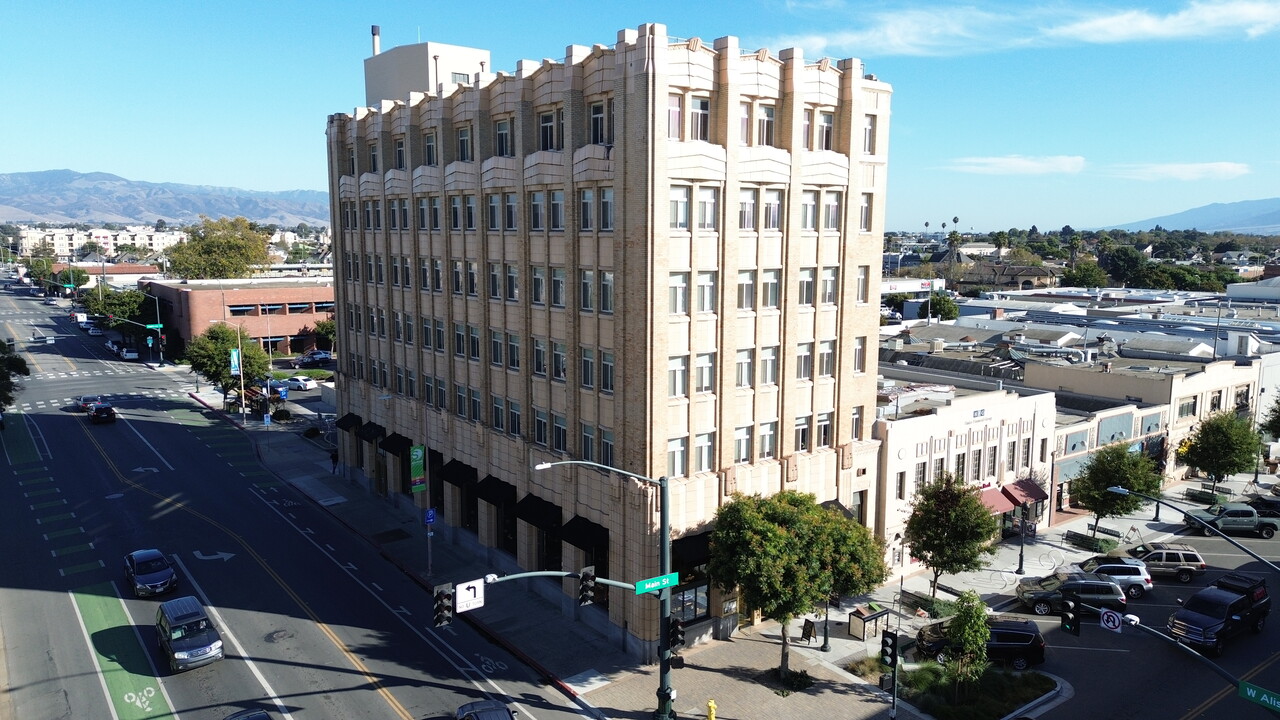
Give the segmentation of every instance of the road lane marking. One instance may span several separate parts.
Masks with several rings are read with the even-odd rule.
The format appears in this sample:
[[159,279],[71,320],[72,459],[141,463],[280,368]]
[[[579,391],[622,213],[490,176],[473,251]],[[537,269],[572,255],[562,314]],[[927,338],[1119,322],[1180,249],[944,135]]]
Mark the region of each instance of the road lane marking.
[[170,471],[176,470],[159,451],[137,430],[129,420],[122,418],[126,426],[137,435],[139,439],[143,442]]
[[84,531],[83,527],[73,527],[44,534],[43,537],[46,541],[72,535],[82,534]]
[[[140,720],[171,715],[175,718],[170,701],[156,677],[155,667],[132,618],[128,613],[113,582],[104,582],[70,591],[71,598],[113,717],[117,720]],[[140,672],[145,666],[147,673]]]
[[76,518],[76,512],[66,512],[35,519],[36,525],[41,525]]
[[17,484],[21,487],[53,482],[53,477],[41,477],[27,480],[20,480]]
[[70,566],[59,570],[59,574],[64,577],[69,575],[98,570],[105,567],[105,564],[100,560],[93,562]]
[[55,549],[50,551],[52,556],[56,558],[72,554],[89,551],[94,549],[93,543],[86,543]]
[[65,505],[69,502],[65,499],[59,499],[59,500],[30,504],[29,509],[34,510],[40,510]]
[[39,497],[55,494],[60,494],[61,492],[60,488],[56,487],[52,487],[48,488],[45,488],[34,490],[24,492],[24,497],[28,498]]

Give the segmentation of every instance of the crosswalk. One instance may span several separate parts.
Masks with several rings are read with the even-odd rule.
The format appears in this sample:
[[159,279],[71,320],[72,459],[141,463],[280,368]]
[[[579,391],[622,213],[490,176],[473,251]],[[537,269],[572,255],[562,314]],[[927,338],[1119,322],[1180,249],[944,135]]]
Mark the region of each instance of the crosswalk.
[[[172,389],[157,389],[123,393],[105,394],[101,393],[106,401],[118,406],[132,400],[155,399],[187,399],[189,395],[180,388]],[[63,408],[76,405],[79,401],[79,395],[70,397],[53,398],[34,400],[17,403],[16,406],[24,412]]]
[[32,373],[30,379],[49,379],[53,380],[136,374],[155,372],[143,365],[129,363],[109,361],[107,365],[90,368],[59,371],[55,370]]

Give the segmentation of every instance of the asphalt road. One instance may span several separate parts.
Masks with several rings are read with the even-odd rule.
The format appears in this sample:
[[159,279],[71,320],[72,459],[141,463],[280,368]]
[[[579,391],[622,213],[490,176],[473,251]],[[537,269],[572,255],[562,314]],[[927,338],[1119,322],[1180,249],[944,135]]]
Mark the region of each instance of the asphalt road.
[[[153,371],[137,363],[119,361],[66,318],[67,308],[43,306],[38,298],[0,294],[0,337],[16,337],[32,368],[2,438],[11,477],[0,489],[0,541],[8,550],[0,587],[0,631],[9,691],[0,700],[0,716],[95,720],[140,718],[221,718],[241,708],[258,707],[298,720],[450,717],[457,705],[485,697],[511,700],[525,718],[579,717],[562,696],[544,687],[537,675],[460,623],[438,630],[432,627],[432,598],[368,545],[262,468],[245,436],[192,402],[183,389],[184,376]],[[153,617],[159,601],[190,593],[205,602],[224,637],[226,660],[183,673],[173,674],[157,652]],[[182,582],[175,595],[136,600],[123,582],[122,557],[145,546],[162,550],[177,564]],[[106,394],[121,414],[115,424],[91,425],[71,404],[81,394]],[[53,344],[31,343],[32,333],[59,336]]]
[[[1222,657],[1211,660],[1127,626],[1118,634],[1102,629],[1096,616],[1083,616],[1081,638],[1060,632],[1056,615],[1038,620],[1049,646],[1046,663],[1037,668],[1066,679],[1074,687],[1075,697],[1040,716],[1049,720],[1106,719],[1198,720],[1276,718],[1273,712],[1238,696],[1237,689],[1205,664],[1213,661],[1234,677],[1280,692],[1280,628],[1272,625],[1280,621],[1280,615],[1273,613],[1261,635],[1246,633],[1229,641]],[[1211,569],[1186,586],[1169,577],[1155,577],[1155,589],[1139,600],[1129,600],[1127,612],[1139,616],[1143,625],[1165,633],[1166,619],[1177,610],[1177,598],[1186,598],[1232,568],[1267,578],[1272,595],[1280,590],[1280,576],[1219,538],[1206,538],[1197,534],[1173,539],[1197,547]],[[1264,540],[1249,536],[1232,537],[1272,562],[1280,563],[1280,539]]]

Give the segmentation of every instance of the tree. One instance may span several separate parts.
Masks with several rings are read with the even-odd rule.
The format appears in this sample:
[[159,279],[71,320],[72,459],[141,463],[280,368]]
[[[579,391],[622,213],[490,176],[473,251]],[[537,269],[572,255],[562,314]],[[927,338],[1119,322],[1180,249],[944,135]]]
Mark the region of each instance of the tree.
[[231,351],[239,347],[242,351],[241,370],[244,374],[244,383],[247,387],[255,381],[268,375],[270,368],[269,356],[241,327],[222,324],[215,324],[188,344],[186,352],[192,371],[219,387],[224,396],[233,390],[239,390],[240,376],[232,375],[230,363]]
[[196,279],[219,278],[239,278],[248,276],[254,267],[268,263],[267,244],[269,235],[254,229],[245,217],[213,219],[202,216],[200,224],[187,229],[188,239],[167,250],[172,273],[182,278]]
[[1209,477],[1216,492],[1216,485],[1230,475],[1255,468],[1260,452],[1260,440],[1249,419],[1228,411],[1223,411],[1212,415],[1202,421],[1186,446],[1181,459],[1189,465],[1199,470]]
[[987,656],[987,644],[990,638],[990,628],[986,622],[987,606],[974,590],[965,590],[955,602],[956,613],[947,624],[948,645],[951,649],[947,659],[946,672],[955,680],[956,700],[960,699],[962,687],[971,685],[980,679],[989,667]]
[[154,232],[162,232],[166,231],[167,227],[166,221],[162,218],[158,218],[154,225]]
[[1005,264],[1017,266],[1040,266],[1044,263],[1041,257],[1025,247],[1014,247],[1007,252],[1005,256]]
[[1153,460],[1141,452],[1130,452],[1128,441],[1107,446],[1096,451],[1073,480],[1071,486],[1072,501],[1095,515],[1094,532],[1095,538],[1098,526],[1104,518],[1130,514],[1136,512],[1146,500],[1135,495],[1125,495],[1109,492],[1108,487],[1117,486],[1139,493],[1151,496],[1158,496],[1161,489],[1161,476],[1156,472]]
[[73,267],[69,267],[59,272],[57,278],[57,282],[63,286],[70,285],[77,289],[82,287],[88,283],[89,279],[89,275],[84,269]]
[[79,249],[79,257],[82,258],[92,253],[102,253],[106,250],[101,244],[93,240],[88,240],[81,245]]
[[25,360],[14,352],[10,350],[7,343],[2,343],[0,347],[0,409],[6,408],[14,404],[15,396],[15,391],[18,387],[13,376],[30,376],[30,370]]
[[944,472],[920,489],[906,524],[904,536],[911,549],[911,555],[933,571],[931,586],[932,595],[936,598],[937,584],[941,575],[982,569],[984,556],[994,553],[993,541],[1000,524],[980,499],[980,490],[975,486],[969,486],[950,473]]
[[954,320],[959,317],[959,307],[951,297],[943,293],[933,292],[931,302],[922,303],[917,312],[917,318],[922,319],[930,316],[937,317],[941,320]]
[[738,495],[717,510],[710,542],[709,575],[727,592],[736,588],[746,608],[758,609],[765,617],[779,622],[782,628],[780,675],[785,681],[789,676],[789,622],[827,602],[832,595],[857,595],[870,591],[887,577],[882,544],[863,526],[815,503],[814,495],[784,492],[768,497]]
[[329,348],[333,349],[336,339],[336,322],[331,319],[316,321],[314,330],[318,338],[323,338],[327,339]]
[[1004,231],[998,231],[991,237],[991,241],[996,250],[995,254],[997,263],[999,263],[1003,257],[1004,249],[1010,246],[1010,237],[1008,232]]
[[56,252],[52,243],[46,239],[39,242],[32,250],[31,257],[34,258],[51,260],[56,257]]
[[1270,407],[1260,424],[1260,428],[1265,431],[1273,438],[1280,438],[1280,397]]
[[83,300],[86,310],[92,314],[106,316],[110,318],[109,324],[113,326],[125,325],[124,320],[132,320],[138,323],[146,296],[140,291],[132,290],[118,291],[108,290],[99,294],[91,292],[86,294]]
[[1080,287],[1085,288],[1096,287],[1106,287],[1109,282],[1109,278],[1099,265],[1093,262],[1083,262],[1062,274],[1062,285],[1069,287]]
[[[1067,245],[1069,252],[1069,263],[1071,270],[1076,267],[1079,252],[1083,248],[1084,244],[1083,238],[1078,233],[1070,235]],[[1069,229],[1069,226],[1065,226],[1064,232]]]
[[1144,267],[1149,261],[1146,257],[1132,246],[1124,245],[1107,254],[1102,262],[1103,267],[1113,279],[1127,286],[1132,284],[1139,278]]

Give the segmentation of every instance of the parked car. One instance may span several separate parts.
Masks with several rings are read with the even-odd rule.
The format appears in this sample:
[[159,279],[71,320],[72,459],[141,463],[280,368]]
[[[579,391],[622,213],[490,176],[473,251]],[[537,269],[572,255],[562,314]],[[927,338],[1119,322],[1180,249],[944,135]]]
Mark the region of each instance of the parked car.
[[113,406],[105,402],[94,405],[89,411],[89,419],[92,424],[109,423],[114,423],[117,418],[117,413]]
[[465,704],[459,707],[455,714],[455,720],[512,720],[515,716],[514,711],[510,710],[505,704],[495,700],[482,700]]
[[88,330],[88,336],[103,336],[103,331],[99,328],[95,326],[91,326]]
[[322,364],[320,360],[310,356],[304,355],[291,359],[289,362],[290,366],[296,369],[314,368],[318,367]]
[[1263,515],[1253,507],[1243,503],[1228,502],[1202,510],[1194,509],[1184,512],[1184,524],[1194,530],[1198,530],[1207,536],[1213,535],[1215,529],[1221,532],[1253,532],[1265,539],[1272,539],[1280,528],[1280,519]]
[[271,716],[268,711],[255,709],[249,709],[237,712],[225,717],[224,720],[271,720]]
[[[990,635],[987,645],[987,660],[1007,662],[1015,670],[1021,671],[1044,662],[1046,643],[1035,622],[1018,616],[993,614],[986,617]],[[948,657],[949,643],[947,632],[952,617],[922,627],[917,636],[916,652],[918,658],[931,658],[940,663],[945,663]]]
[[333,361],[333,356],[331,352],[326,350],[313,349],[303,353],[303,357],[310,357],[322,362],[329,362]]
[[122,360],[138,360],[139,356],[137,350],[133,348],[127,348],[123,347],[119,349],[119,355]]
[[177,574],[164,554],[155,549],[136,550],[125,556],[124,561],[126,582],[130,585],[135,597],[154,596],[173,590],[177,585]]
[[1091,558],[1076,565],[1081,572],[1104,574],[1112,578],[1131,599],[1141,598],[1145,593],[1153,589],[1152,579],[1143,561],[1132,558],[1125,558],[1102,555]]
[[84,395],[77,400],[78,410],[82,412],[89,412],[93,405],[105,402],[105,397],[101,395]]
[[291,390],[296,390],[303,391],[314,390],[318,388],[318,383],[312,378],[300,375],[291,377],[285,380],[286,387]]
[[1195,577],[1204,574],[1207,569],[1207,565],[1197,550],[1189,545],[1182,543],[1155,543],[1125,546],[1111,550],[1107,555],[1138,558],[1145,564],[1149,573],[1154,576],[1166,575],[1175,577],[1179,582],[1188,583]]
[[1016,590],[1017,598],[1037,615],[1045,615],[1060,611],[1064,597],[1068,595],[1074,596],[1081,603],[1098,608],[1107,608],[1122,612],[1127,608],[1127,597],[1116,582],[1106,575],[1091,573],[1079,573],[1060,571],[1048,576],[1024,578],[1019,581]]

